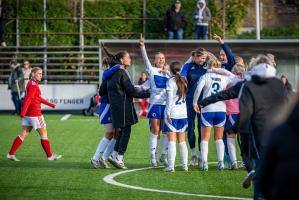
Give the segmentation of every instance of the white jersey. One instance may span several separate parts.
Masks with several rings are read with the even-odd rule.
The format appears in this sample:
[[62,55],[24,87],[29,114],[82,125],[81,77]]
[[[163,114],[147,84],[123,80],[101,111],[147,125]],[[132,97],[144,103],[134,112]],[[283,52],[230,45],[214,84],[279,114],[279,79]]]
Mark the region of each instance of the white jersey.
[[146,52],[145,47],[141,47],[141,51],[144,62],[146,67],[146,71],[148,72],[149,76],[149,80],[151,92],[150,97],[150,104],[162,105],[166,105],[166,83],[169,78],[170,78],[170,74],[164,72],[160,69],[152,66],[149,60]]
[[178,90],[178,86],[177,88],[176,82],[174,77],[173,77],[168,80],[166,89],[167,91],[167,101],[166,108],[165,110],[166,114],[170,116],[170,118],[177,119],[183,119],[187,118],[187,110],[185,97],[184,99],[179,99]]
[[[203,90],[203,99],[219,92],[225,89],[230,82],[234,81],[235,77],[234,75],[230,76],[218,74],[212,72],[204,74],[199,80],[194,96],[193,101],[193,105],[196,104],[201,93]],[[207,106],[201,109],[202,114],[203,113],[208,112],[226,112],[226,106],[224,101],[220,101],[215,103],[214,103]]]

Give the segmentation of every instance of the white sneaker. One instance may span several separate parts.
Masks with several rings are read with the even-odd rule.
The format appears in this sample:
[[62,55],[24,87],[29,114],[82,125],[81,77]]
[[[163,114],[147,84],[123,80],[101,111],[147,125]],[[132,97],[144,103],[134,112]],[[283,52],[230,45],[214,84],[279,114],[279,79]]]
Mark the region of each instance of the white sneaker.
[[166,167],[164,170],[164,172],[175,172],[175,169],[170,167]]
[[2,42],[1,45],[3,47],[7,47],[6,42]]
[[161,164],[162,164],[167,167],[168,165],[167,155],[165,154],[161,154],[160,160]]
[[49,159],[48,160],[50,161],[59,160],[62,156],[63,155],[52,154],[52,156],[47,158]]
[[242,184],[243,188],[247,189],[248,188],[251,186],[251,182],[255,175],[255,170],[251,170],[244,179]]
[[103,160],[101,157],[100,160],[98,162],[101,167],[105,169],[109,169],[110,167],[106,161],[107,160]]
[[100,168],[99,163],[97,160],[94,160],[91,158],[90,162],[95,169],[99,169]]
[[182,166],[183,171],[186,171],[187,173],[188,169],[188,167],[189,166],[186,165]]
[[16,158],[16,156],[15,155],[11,155],[8,153],[6,157],[8,158],[6,159],[10,159],[10,160],[19,162],[20,160]]
[[237,161],[233,161],[235,162],[232,162],[230,169],[233,170],[234,170],[238,169],[238,165]]
[[196,156],[197,155],[195,155],[191,157],[190,166],[196,166],[198,164],[198,160]]
[[219,161],[217,165],[217,169],[220,170],[224,170],[225,166],[224,167],[224,162],[223,161]]

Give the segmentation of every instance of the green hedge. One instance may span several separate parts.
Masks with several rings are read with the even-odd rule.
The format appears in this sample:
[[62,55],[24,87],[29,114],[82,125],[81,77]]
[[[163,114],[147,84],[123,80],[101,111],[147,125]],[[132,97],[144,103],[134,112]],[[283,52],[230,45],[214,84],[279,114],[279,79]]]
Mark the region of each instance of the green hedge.
[[[115,34],[103,35],[89,34],[85,35],[85,45],[97,45],[99,38],[133,39],[137,39],[142,31],[142,19],[123,20],[122,17],[137,18],[141,18],[142,14],[143,0],[102,0],[88,1],[86,0],[84,6],[85,17],[112,17],[115,19],[89,20],[84,22],[84,32],[110,32],[137,33],[135,34]],[[166,38],[166,34],[163,31],[163,18],[166,11],[173,4],[174,0],[147,0],[147,17],[152,19],[146,21],[146,32],[155,34],[148,34],[146,38],[152,38],[159,39]],[[245,15],[246,6],[248,5],[249,0],[230,0],[226,5],[226,32],[229,37],[236,35],[237,31],[240,26]],[[74,0],[47,0],[47,17],[73,17],[73,9]],[[79,20],[47,20],[47,33],[62,32],[79,32]],[[43,17],[42,4],[43,0],[20,0],[20,17]],[[192,17],[196,4],[196,0],[182,0],[182,8],[186,15],[185,39],[194,39],[194,30],[195,26]],[[211,33],[222,34],[222,8],[219,4],[220,0],[209,0],[209,7],[212,13]],[[60,35],[48,34],[48,45],[79,45],[79,35]],[[43,32],[42,20],[20,20],[20,32]],[[31,35],[29,36],[21,35],[20,41],[22,45],[42,45],[43,41],[42,35]],[[8,1],[9,5],[9,17],[15,17],[15,1]],[[10,22],[7,26],[7,32],[11,33],[15,33],[15,24]],[[15,45],[15,35],[8,35],[7,40],[8,45]]]

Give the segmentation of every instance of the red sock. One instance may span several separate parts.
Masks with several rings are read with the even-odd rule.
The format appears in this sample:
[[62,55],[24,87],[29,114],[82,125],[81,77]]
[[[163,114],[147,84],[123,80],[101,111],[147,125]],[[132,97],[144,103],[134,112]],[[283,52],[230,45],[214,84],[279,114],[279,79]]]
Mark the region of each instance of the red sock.
[[49,141],[48,138],[42,138],[41,140],[41,144],[44,150],[47,155],[47,157],[51,157],[52,155],[52,154]]
[[23,142],[23,140],[19,137],[21,136],[17,136],[14,141],[11,148],[9,153],[10,155],[14,155],[16,150],[18,149]]

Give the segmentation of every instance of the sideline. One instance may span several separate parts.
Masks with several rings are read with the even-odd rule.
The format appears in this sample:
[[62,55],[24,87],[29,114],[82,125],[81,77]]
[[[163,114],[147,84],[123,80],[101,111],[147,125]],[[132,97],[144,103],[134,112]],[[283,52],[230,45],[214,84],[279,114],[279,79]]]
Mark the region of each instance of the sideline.
[[164,193],[171,194],[186,196],[191,196],[204,197],[221,199],[225,199],[242,200],[250,200],[251,198],[234,197],[230,196],[211,195],[203,194],[199,194],[182,192],[178,192],[166,190],[162,190],[146,188],[138,186],[134,186],[121,183],[118,182],[114,180],[115,177],[128,173],[136,172],[139,171],[152,169],[152,167],[149,167],[145,168],[141,168],[129,170],[122,171],[114,173],[111,174],[104,177],[103,180],[107,183],[113,185],[130,189],[137,190],[152,192]]

